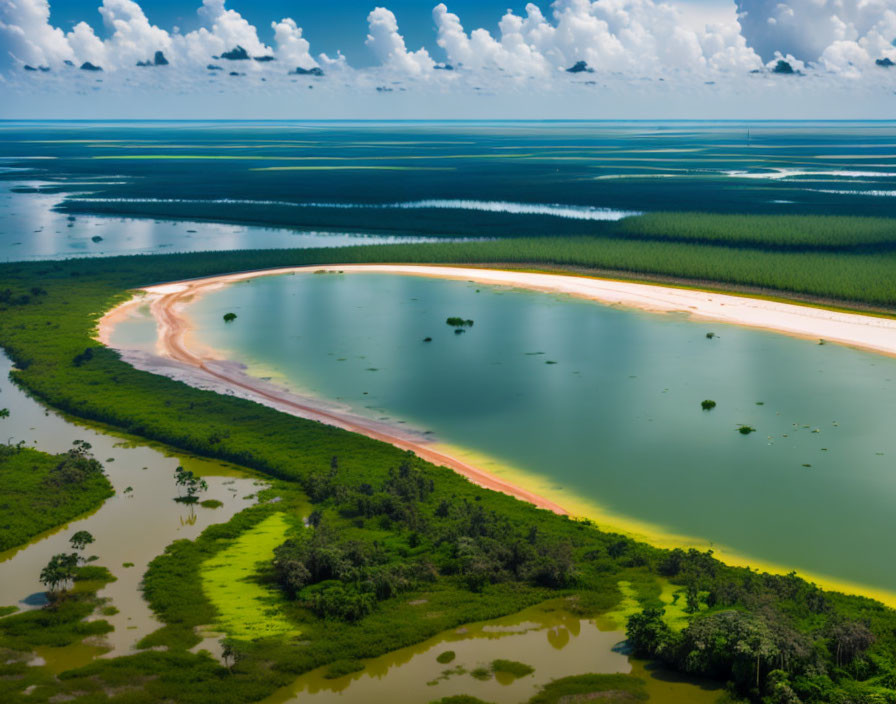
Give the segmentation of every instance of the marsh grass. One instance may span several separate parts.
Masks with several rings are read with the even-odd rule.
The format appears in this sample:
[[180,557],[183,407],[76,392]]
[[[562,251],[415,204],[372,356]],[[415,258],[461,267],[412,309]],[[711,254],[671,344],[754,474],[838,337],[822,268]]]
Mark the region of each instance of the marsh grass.
[[336,679],[351,674],[365,670],[365,664],[359,660],[340,660],[330,664],[324,674],[324,679]]
[[649,697],[644,685],[644,681],[631,675],[617,674],[586,674],[555,680],[543,687],[541,691],[529,700],[529,704],[558,704],[570,702],[595,700],[609,704],[626,704],[647,700]]
[[730,245],[745,247],[805,248],[812,249],[848,249],[884,246],[892,249],[896,244],[896,220],[890,218],[826,215],[771,215],[686,212],[655,212],[621,220],[616,227],[618,234],[641,238]]
[[509,675],[515,678],[523,677],[533,673],[536,669],[521,662],[503,659],[496,659],[491,664],[491,672]]
[[0,446],[0,533],[0,552],[26,543],[35,536],[98,508],[108,498],[114,494],[111,484],[102,472],[83,474],[64,471],[67,455],[51,455],[28,448]]

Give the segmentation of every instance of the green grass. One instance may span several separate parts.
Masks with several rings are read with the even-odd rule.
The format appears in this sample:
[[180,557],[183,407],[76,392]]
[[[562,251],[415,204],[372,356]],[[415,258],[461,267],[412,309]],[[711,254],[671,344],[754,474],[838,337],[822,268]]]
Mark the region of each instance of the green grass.
[[495,673],[506,674],[516,678],[524,677],[534,672],[535,668],[521,662],[503,659],[496,659],[491,664],[491,670]]
[[558,679],[545,686],[541,691],[529,700],[530,704],[556,704],[595,700],[605,704],[628,704],[649,699],[643,683],[639,678],[621,674],[586,674]]
[[453,661],[456,657],[456,653],[452,650],[448,650],[441,653],[436,657],[437,662],[441,664],[447,664]]
[[43,532],[62,525],[97,508],[114,493],[108,480],[101,472],[82,477],[64,477],[60,468],[67,458],[63,455],[51,455],[27,448],[0,447],[0,552],[22,545]]
[[340,660],[333,663],[329,666],[324,674],[324,679],[335,679],[364,670],[365,666],[360,660]]
[[202,587],[219,615],[216,624],[232,637],[250,639],[280,635],[293,631],[294,627],[282,614],[284,600],[278,591],[267,588],[259,583],[259,565],[267,566],[272,560],[275,548],[285,540],[290,524],[283,513],[274,513],[236,539],[232,544],[201,565]]
[[105,620],[84,620],[103,604],[96,596],[96,591],[115,579],[105,568],[94,566],[80,568],[75,578],[74,588],[50,607],[25,611],[0,619],[0,649],[28,651],[40,646],[63,647],[77,643],[90,636],[100,636],[111,631],[113,627]]

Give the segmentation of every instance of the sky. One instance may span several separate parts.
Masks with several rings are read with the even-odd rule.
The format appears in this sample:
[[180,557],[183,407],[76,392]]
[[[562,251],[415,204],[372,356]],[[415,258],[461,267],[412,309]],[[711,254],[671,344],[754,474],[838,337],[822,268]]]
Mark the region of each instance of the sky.
[[533,3],[460,0],[444,3],[404,0],[314,2],[293,0],[0,0],[0,118],[144,118],[407,119],[424,118],[675,119],[890,118],[896,114],[896,31],[896,0],[559,0]]

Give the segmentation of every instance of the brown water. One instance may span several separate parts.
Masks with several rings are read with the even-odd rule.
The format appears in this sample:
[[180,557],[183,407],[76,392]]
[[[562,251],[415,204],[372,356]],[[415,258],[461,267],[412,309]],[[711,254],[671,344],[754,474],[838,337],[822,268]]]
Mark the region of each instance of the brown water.
[[[73,422],[37,403],[8,380],[11,364],[7,356],[0,354],[0,407],[10,408],[10,417],[0,420],[0,436],[14,443],[23,439],[27,445],[52,454],[68,450],[76,438],[88,441],[93,447],[92,452],[103,464],[116,493],[96,511],[37,537],[27,545],[0,554],[0,606],[15,605],[25,609],[42,605],[44,589],[37,576],[53,554],[70,551],[69,538],[77,530],[88,530],[97,539],[87,552],[98,557],[96,564],[107,567],[117,579],[98,593],[120,612],[106,618],[116,629],[98,642],[59,649],[45,648],[39,654],[53,670],[85,664],[104,651],[110,656],[129,653],[139,639],[161,626],[151,612],[139,588],[148,563],[176,539],[194,539],[209,525],[228,521],[235,514],[254,503],[254,495],[263,484],[233,466],[177,453],[167,448],[134,441]],[[210,489],[201,497],[224,502],[221,508],[188,507],[172,500],[177,495],[173,474],[179,463],[205,477]]]
[[[651,702],[666,704],[713,704],[722,692],[716,685],[695,681],[686,681],[676,675],[629,658],[620,647],[626,636],[619,630],[601,630],[593,620],[580,618],[564,610],[562,599],[530,608],[516,614],[447,631],[421,643],[365,661],[364,671],[334,679],[325,679],[326,667],[311,671],[265,700],[263,704],[361,702],[368,704],[392,704],[396,702],[427,702],[450,696],[468,694],[496,704],[516,704],[526,701],[552,679],[589,673],[630,673],[645,680]],[[470,673],[476,668],[487,667],[498,658],[520,662],[535,668],[532,674],[519,678],[499,673],[480,680]],[[436,657],[447,651],[453,651],[456,657],[449,663],[439,663]]]
[[[0,553],[0,604],[36,609],[42,602],[38,573],[52,554],[69,550],[68,539],[77,530],[89,530],[97,539],[89,551],[118,578],[98,593],[120,612],[105,618],[115,627],[111,634],[63,648],[39,647],[30,663],[56,673],[85,665],[98,657],[111,657],[131,653],[137,641],[160,626],[141,595],[140,582],[149,562],[175,539],[195,539],[209,524],[225,521],[255,501],[252,496],[263,484],[232,465],[192,457],[75,422],[41,406],[9,381],[10,360],[0,353],[0,397],[11,416],[0,421],[0,434],[47,452],[64,452],[76,438],[91,442],[95,456],[102,461],[117,493],[93,513],[42,535],[23,547]],[[641,662],[629,659],[618,647],[625,637],[612,619],[588,620],[570,614],[558,602],[534,607],[513,615],[448,631],[424,642],[365,662],[365,671],[332,680],[324,678],[325,667],[308,673],[266,700],[270,704],[308,700],[314,703],[424,701],[466,692],[498,704],[525,701],[550,679],[591,672],[630,672],[646,680],[651,702],[674,704],[712,704],[720,693],[714,686],[685,681],[666,671],[649,669]],[[171,500],[176,494],[172,473],[179,463],[201,474],[210,485],[206,497],[224,502],[219,509],[190,508]],[[514,660],[534,666],[535,672],[521,679],[499,673],[481,681],[468,673],[498,658]],[[211,634],[197,647],[217,653],[221,634]],[[449,648],[457,654],[450,664],[439,664],[435,657]]]

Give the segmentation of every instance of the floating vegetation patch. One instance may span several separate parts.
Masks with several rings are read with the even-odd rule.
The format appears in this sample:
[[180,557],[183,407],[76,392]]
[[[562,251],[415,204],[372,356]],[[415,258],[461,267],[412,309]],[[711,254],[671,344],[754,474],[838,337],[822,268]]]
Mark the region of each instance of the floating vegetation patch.
[[446,323],[447,325],[459,328],[462,327],[471,327],[474,325],[474,321],[470,319],[465,319],[457,316],[453,316],[446,319]]
[[258,580],[258,566],[270,564],[274,556],[274,548],[283,543],[290,524],[282,513],[275,513],[244,533],[229,546],[202,564],[201,573],[203,589],[219,614],[219,624],[230,636],[249,639],[283,634],[293,630],[293,626],[284,618],[280,610],[281,600],[279,593],[263,586]]
[[491,669],[496,675],[501,674],[509,675],[513,678],[520,678],[532,674],[535,670],[534,668],[521,662],[503,659],[495,659],[491,665]]
[[453,650],[449,650],[441,653],[436,657],[437,662],[441,664],[446,664],[451,662],[456,658],[456,654]]
[[574,702],[598,701],[610,704],[627,704],[646,700],[650,697],[644,687],[644,681],[631,675],[617,674],[587,674],[558,679],[548,684],[537,694],[529,700],[530,704],[568,704]]

